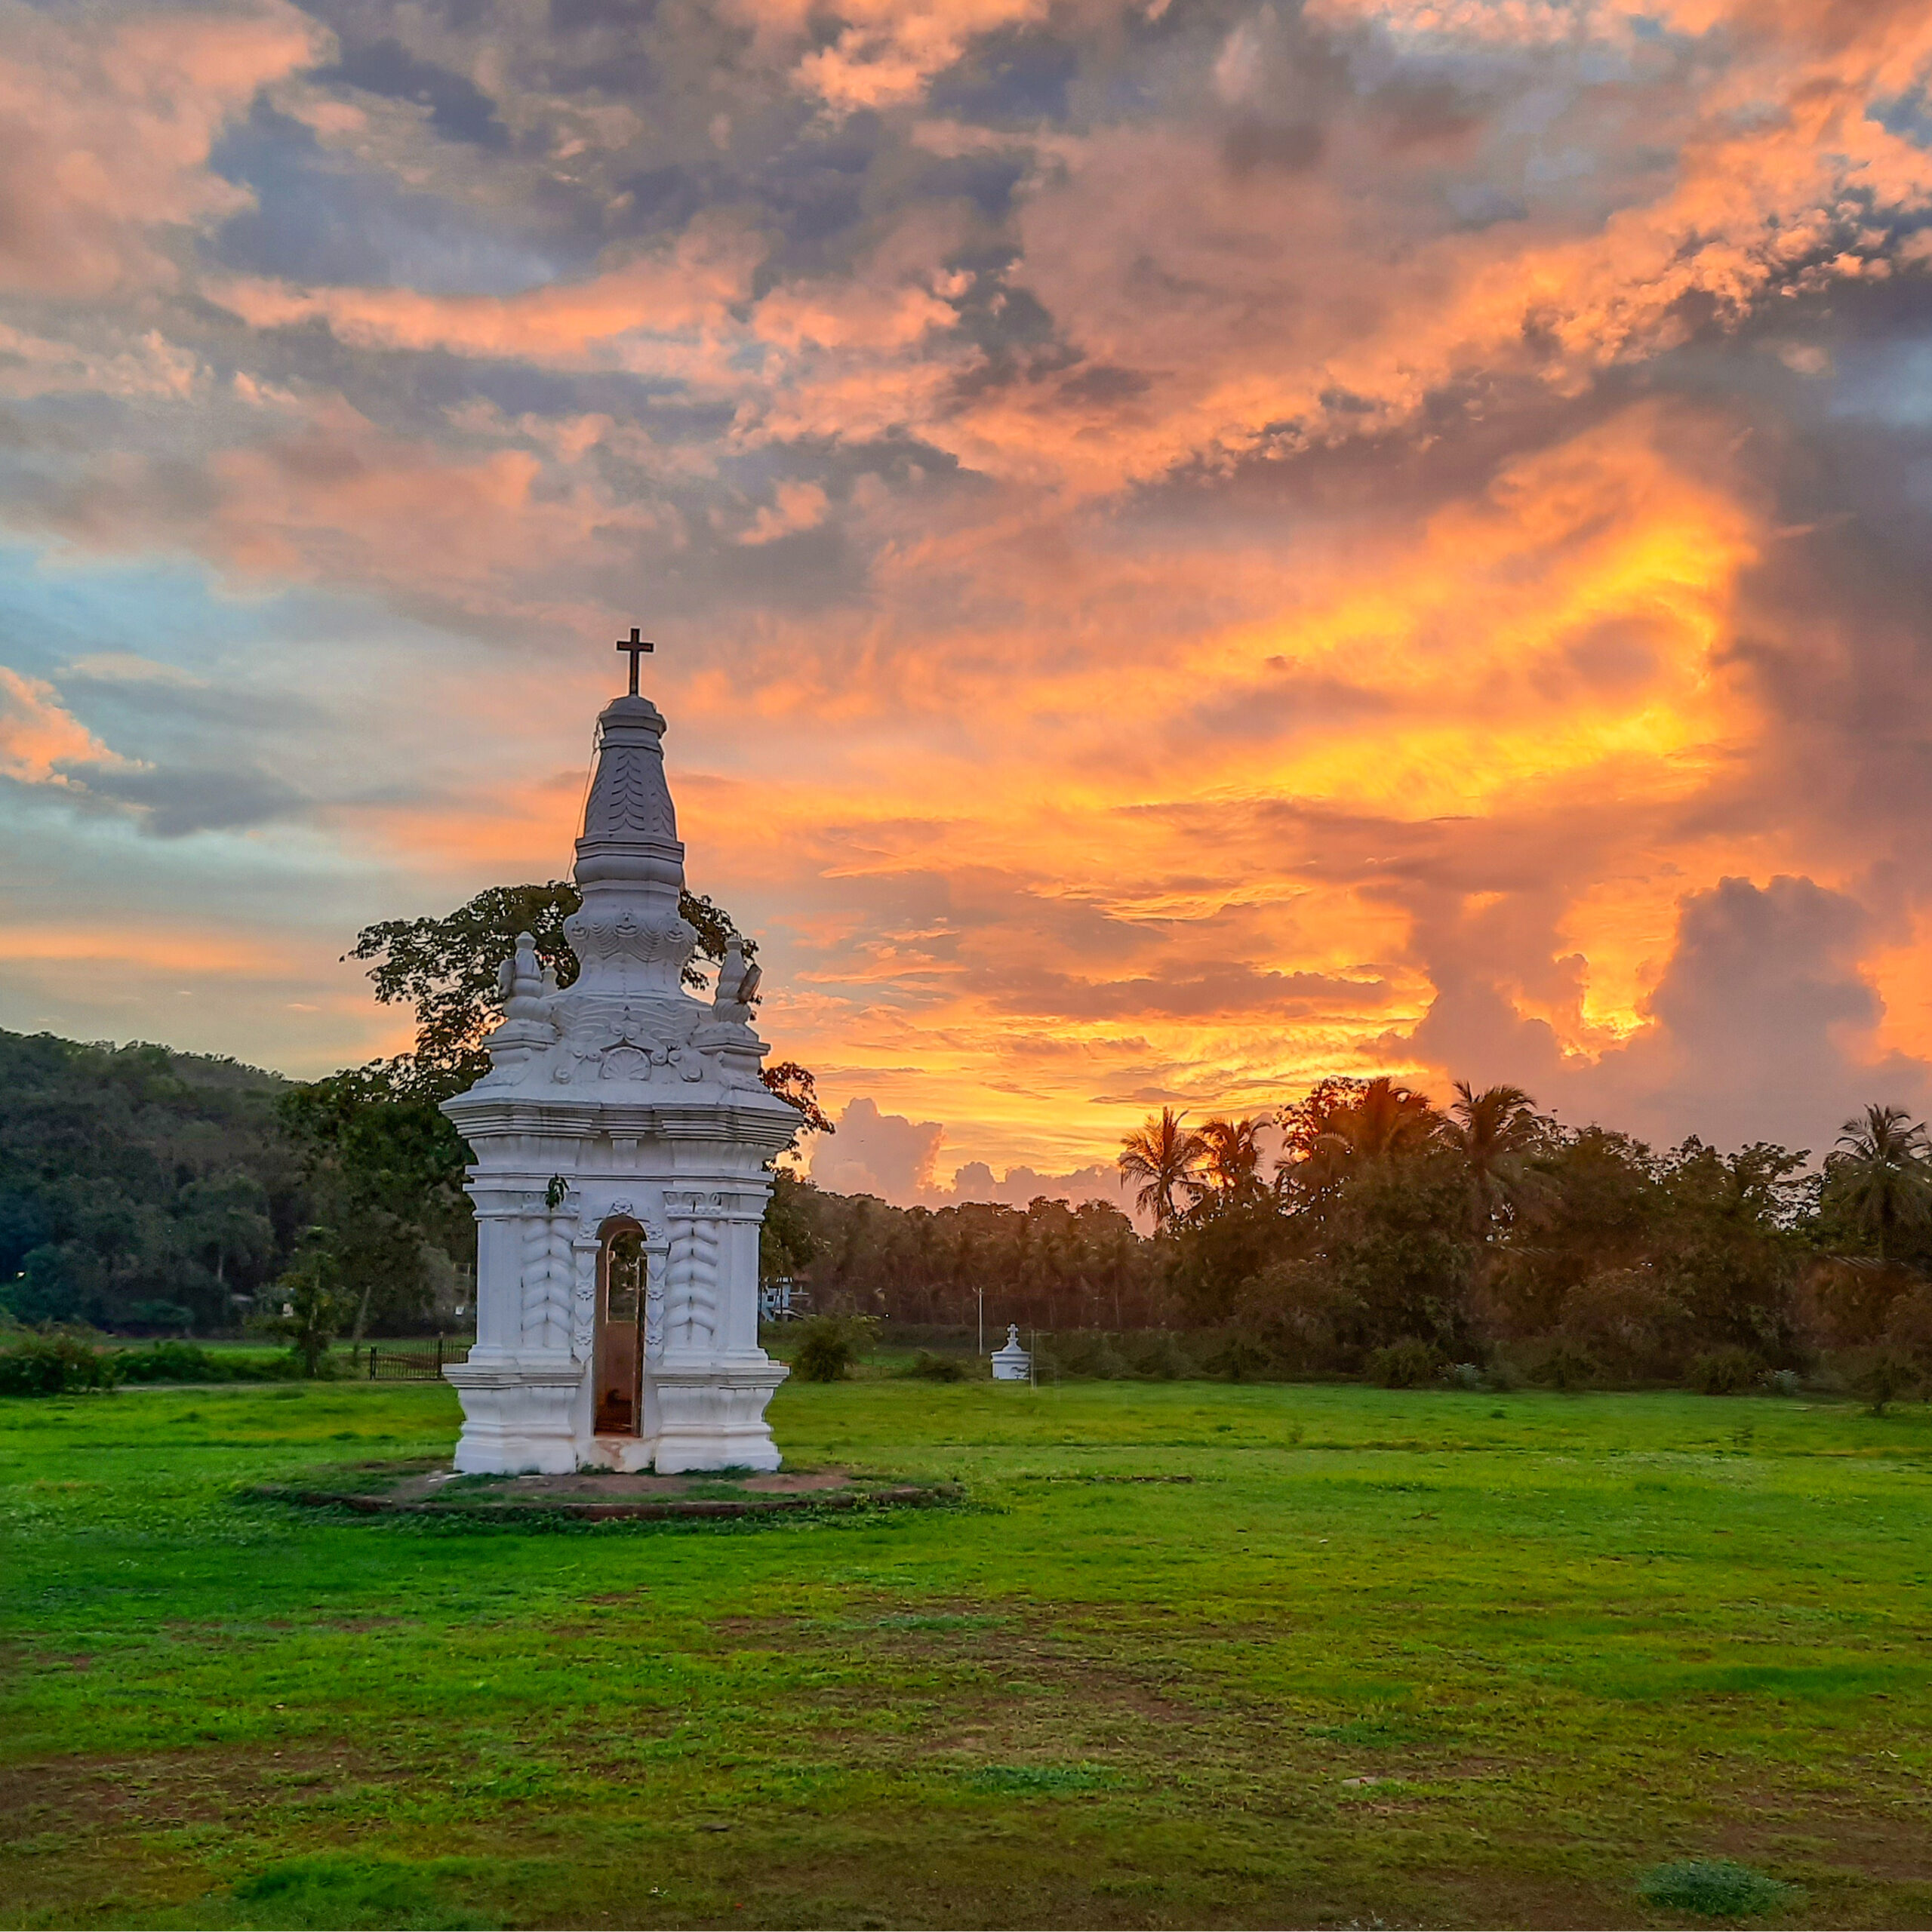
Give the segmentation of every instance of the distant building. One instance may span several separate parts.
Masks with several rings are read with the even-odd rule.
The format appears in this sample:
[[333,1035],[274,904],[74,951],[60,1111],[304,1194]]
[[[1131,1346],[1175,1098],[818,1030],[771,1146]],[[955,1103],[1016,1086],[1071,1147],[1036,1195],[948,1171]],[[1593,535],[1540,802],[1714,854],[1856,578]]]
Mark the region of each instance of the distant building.
[[760,1321],[765,1322],[775,1322],[799,1318],[808,1312],[808,1291],[796,1285],[789,1278],[781,1278],[767,1284],[761,1284],[758,1293]]

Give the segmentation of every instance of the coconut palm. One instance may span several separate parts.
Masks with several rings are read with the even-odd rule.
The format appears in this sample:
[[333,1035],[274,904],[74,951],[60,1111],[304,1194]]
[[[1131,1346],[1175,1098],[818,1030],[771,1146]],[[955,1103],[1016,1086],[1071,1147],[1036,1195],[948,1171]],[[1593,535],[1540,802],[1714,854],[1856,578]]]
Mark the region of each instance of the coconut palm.
[[1932,1221],[1932,1146],[1928,1146],[1927,1129],[1902,1108],[1873,1105],[1844,1124],[1836,1149],[1826,1162],[1829,1190],[1873,1242],[1878,1259],[1886,1260],[1900,1233]]
[[1266,1122],[1257,1118],[1236,1120],[1213,1118],[1204,1123],[1198,1136],[1202,1147],[1205,1187],[1227,1198],[1257,1190],[1260,1152],[1257,1136]]
[[1426,1097],[1385,1075],[1371,1080],[1351,1105],[1338,1109],[1331,1118],[1328,1134],[1339,1141],[1352,1164],[1414,1150],[1426,1143],[1438,1118]]
[[1480,1240],[1486,1238],[1501,1201],[1520,1198],[1526,1186],[1527,1158],[1543,1140],[1548,1126],[1524,1089],[1503,1084],[1476,1094],[1466,1081],[1455,1083],[1458,1098],[1436,1130],[1438,1139],[1459,1156],[1469,1177],[1472,1231]]
[[1207,1149],[1201,1135],[1182,1126],[1186,1115],[1164,1106],[1158,1117],[1149,1116],[1140,1128],[1124,1138],[1116,1164],[1124,1179],[1141,1183],[1135,1198],[1139,1211],[1152,1215],[1157,1230],[1168,1226],[1180,1212],[1175,1198],[1177,1191],[1192,1194],[1197,1188]]
[[1284,1110],[1279,1123],[1284,1130],[1288,1152],[1277,1166],[1277,1186],[1312,1205],[1332,1199],[1349,1175],[1364,1164],[1426,1146],[1438,1118],[1425,1097],[1386,1075],[1366,1082],[1326,1081],[1300,1106]]

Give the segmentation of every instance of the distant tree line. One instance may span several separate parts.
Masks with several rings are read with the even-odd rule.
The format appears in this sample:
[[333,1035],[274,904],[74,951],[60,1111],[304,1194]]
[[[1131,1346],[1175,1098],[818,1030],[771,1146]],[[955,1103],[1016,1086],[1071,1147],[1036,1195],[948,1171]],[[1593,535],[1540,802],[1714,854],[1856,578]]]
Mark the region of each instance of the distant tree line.
[[[1724,1154],[1694,1137],[1661,1152],[1611,1128],[1561,1125],[1516,1088],[1459,1088],[1447,1109],[1389,1078],[1326,1080],[1274,1114],[1201,1123],[1165,1109],[1125,1139],[1118,1166],[1152,1235],[1104,1201],[900,1209],[779,1175],[764,1235],[764,1273],[793,1280],[817,1309],[958,1329],[1013,1322],[1054,1334],[1193,1334],[1201,1346],[1146,1355],[1152,1374],[1218,1362],[1229,1373],[1359,1375],[1410,1382],[1475,1367],[1564,1385],[1675,1380],[1727,1387],[1831,1362],[1883,1392],[1932,1381],[1932,1153],[1924,1127],[1896,1108],[1869,1108],[1823,1161],[1764,1143]],[[382,998],[409,1003],[417,1021],[414,1051],[300,1085],[224,1059],[0,1033],[0,1308],[18,1319],[150,1332],[214,1332],[285,1308],[311,1353],[332,1334],[416,1332],[450,1317],[474,1262],[474,1226],[461,1183],[469,1152],[438,1106],[483,1069],[501,964],[528,930],[563,984],[576,971],[561,934],[575,890],[558,884],[493,889],[446,917],[372,926],[357,942]],[[708,900],[687,899],[703,959],[719,958],[736,928]],[[801,1109],[802,1128],[828,1130],[806,1069],[786,1063],[768,1076]]]
[[764,1263],[768,1275],[785,1275],[804,1289],[816,1312],[877,1315],[900,1322],[971,1328],[977,1324],[982,1294],[988,1324],[1017,1322],[1044,1327],[1140,1328],[1158,1326],[1176,1318],[1164,1245],[1143,1238],[1124,1212],[1104,1202],[1037,1199],[1024,1210],[991,1203],[901,1210],[870,1196],[838,1196],[781,1173],[768,1218]]
[[311,1214],[300,1159],[278,1129],[275,1106],[287,1084],[277,1076],[228,1060],[172,1053],[160,1045],[83,1045],[53,1037],[0,1032],[0,1303],[20,1321],[76,1322],[156,1334],[232,1327],[287,1263]]
[[[1223,1361],[1235,1373],[1360,1376],[1412,1383],[1472,1367],[1565,1386],[1672,1380],[1725,1389],[1832,1363],[1850,1378],[1897,1392],[1932,1378],[1932,1158],[1924,1128],[1897,1109],[1874,1107],[1850,1123],[1824,1162],[1767,1143],[1724,1154],[1694,1137],[1663,1152],[1611,1129],[1562,1126],[1515,1088],[1459,1088],[1446,1111],[1396,1081],[1329,1079],[1274,1115],[1188,1124],[1165,1109],[1124,1143],[1119,1166],[1155,1231],[1146,1239],[1106,1204],[900,1210],[791,1185],[780,1224],[798,1230],[771,1259],[809,1287],[815,1305],[918,1323],[970,1324],[983,1285],[989,1318],[1055,1331],[1171,1328],[1219,1338],[1195,1361]],[[1282,1149],[1271,1166],[1263,1156],[1272,1128]]]
[[[125,1332],[208,1334],[267,1321],[312,1359],[332,1338],[416,1333],[458,1320],[473,1279],[475,1229],[463,1183],[471,1152],[440,1110],[439,1102],[467,1087],[490,1065],[483,1041],[500,1016],[500,970],[527,931],[561,987],[577,976],[563,926],[580,900],[568,881],[490,888],[448,915],[371,925],[346,955],[368,963],[379,1001],[408,1005],[416,1020],[412,1050],[304,1084],[224,1060],[141,1044],[118,1048],[0,1033],[0,1311],[27,1323],[82,1324]],[[697,934],[697,961],[716,963],[734,937],[755,955],[725,910],[687,892],[680,909]],[[784,1061],[765,1069],[766,1084],[798,1108],[805,1128],[830,1132],[808,1069]],[[702,964],[685,975],[694,989],[706,983]]]

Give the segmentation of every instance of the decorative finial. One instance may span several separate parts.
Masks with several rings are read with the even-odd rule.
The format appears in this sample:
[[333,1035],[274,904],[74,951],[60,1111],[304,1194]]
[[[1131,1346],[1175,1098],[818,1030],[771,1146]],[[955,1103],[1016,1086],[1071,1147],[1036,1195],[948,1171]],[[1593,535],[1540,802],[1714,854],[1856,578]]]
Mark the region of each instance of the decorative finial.
[[615,648],[620,654],[628,654],[629,662],[629,695],[633,697],[638,696],[639,659],[641,655],[654,652],[654,643],[641,639],[640,627],[633,626],[629,639],[619,641]]

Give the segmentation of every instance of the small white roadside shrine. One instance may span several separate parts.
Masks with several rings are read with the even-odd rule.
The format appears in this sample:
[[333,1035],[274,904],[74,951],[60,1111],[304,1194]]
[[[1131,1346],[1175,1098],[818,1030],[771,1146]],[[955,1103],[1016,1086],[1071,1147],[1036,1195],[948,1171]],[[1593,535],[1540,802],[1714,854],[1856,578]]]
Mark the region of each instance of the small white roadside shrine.
[[708,1004],[681,984],[698,936],[679,912],[684,857],[663,764],[664,717],[638,690],[633,654],[630,693],[604,709],[574,875],[583,903],[565,925],[581,976],[561,992],[526,934],[503,971],[506,1017],[487,1042],[492,1069],[444,1108],[476,1154],[467,1184],[478,1223],[478,1340],[466,1362],[445,1367],[464,1406],[456,1469],[475,1472],[776,1469],[782,1461],[764,1413],[787,1371],[758,1346],[758,1251],[772,1158],[791,1142],[800,1116],[759,1079],[765,1048],[751,1026],[758,973],[733,946]]
[[1031,1355],[1021,1346],[1017,1324],[1009,1324],[1006,1345],[991,1356],[992,1378],[996,1381],[1029,1382],[1032,1376]]

